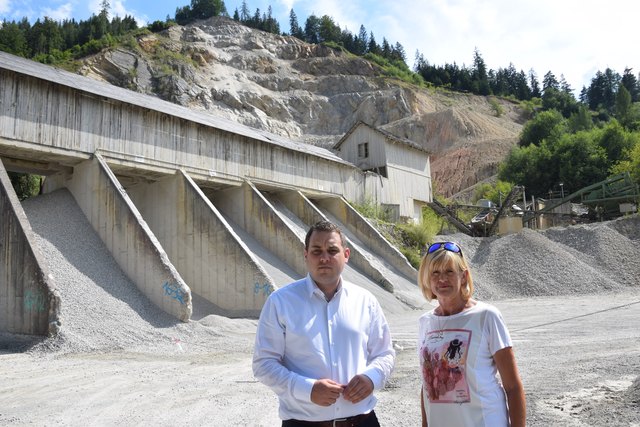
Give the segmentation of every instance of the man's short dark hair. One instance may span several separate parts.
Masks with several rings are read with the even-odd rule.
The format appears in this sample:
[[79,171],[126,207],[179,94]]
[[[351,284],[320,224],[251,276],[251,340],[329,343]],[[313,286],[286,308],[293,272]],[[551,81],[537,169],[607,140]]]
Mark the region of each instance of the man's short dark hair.
[[340,235],[341,244],[343,248],[347,248],[345,237],[341,229],[335,224],[329,221],[323,220],[317,222],[311,226],[306,235],[305,240],[305,250],[308,250],[311,236],[314,231],[321,232],[336,232]]

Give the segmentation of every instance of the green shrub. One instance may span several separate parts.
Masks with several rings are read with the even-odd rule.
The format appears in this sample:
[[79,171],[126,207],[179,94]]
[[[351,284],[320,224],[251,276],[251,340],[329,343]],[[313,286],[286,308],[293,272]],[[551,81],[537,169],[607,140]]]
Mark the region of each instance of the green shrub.
[[418,251],[414,248],[399,248],[400,252],[406,257],[408,261],[416,270],[420,268],[419,267],[421,260],[421,256],[420,251]]
[[373,202],[370,198],[361,203],[351,203],[352,207],[362,215],[366,218],[373,219],[379,221],[386,222],[390,222],[391,215],[389,211],[382,206]]
[[426,86],[425,82],[421,75],[410,70],[404,62],[400,60],[395,60],[391,61],[379,55],[368,53],[363,56],[366,59],[382,68],[385,75],[408,83],[420,86]]
[[40,191],[42,176],[21,173],[7,172],[17,197],[21,201],[33,196],[38,195]]
[[490,98],[489,99],[489,103],[491,107],[495,113],[496,117],[501,117],[504,112],[503,108],[497,100],[493,97],[492,97]]

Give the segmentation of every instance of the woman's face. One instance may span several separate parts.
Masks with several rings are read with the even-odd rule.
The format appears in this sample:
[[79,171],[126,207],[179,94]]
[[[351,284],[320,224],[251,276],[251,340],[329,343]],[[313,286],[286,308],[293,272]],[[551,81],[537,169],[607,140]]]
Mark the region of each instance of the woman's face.
[[466,271],[462,271],[451,261],[447,262],[434,267],[430,274],[429,281],[432,293],[439,299],[443,298],[448,299],[462,295],[461,290],[466,283]]

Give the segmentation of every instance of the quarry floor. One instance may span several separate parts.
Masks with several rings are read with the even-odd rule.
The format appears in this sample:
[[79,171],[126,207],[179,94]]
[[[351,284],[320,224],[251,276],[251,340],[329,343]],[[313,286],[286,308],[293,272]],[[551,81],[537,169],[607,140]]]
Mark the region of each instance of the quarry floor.
[[[37,353],[11,351],[6,344],[0,352],[0,425],[117,426],[151,425],[230,426],[279,426],[276,395],[252,377],[251,361],[255,320],[218,318],[217,329],[225,332],[207,342],[194,343],[175,341],[173,351],[156,353],[151,343],[147,352]],[[543,297],[490,301],[501,310],[511,331],[517,359],[527,396],[528,426],[640,426],[640,384],[637,380],[640,367],[640,291],[606,295]],[[420,425],[419,398],[419,382],[415,341],[419,311],[389,317],[397,353],[396,369],[385,389],[377,393],[379,400],[376,411],[383,426],[416,426]]]

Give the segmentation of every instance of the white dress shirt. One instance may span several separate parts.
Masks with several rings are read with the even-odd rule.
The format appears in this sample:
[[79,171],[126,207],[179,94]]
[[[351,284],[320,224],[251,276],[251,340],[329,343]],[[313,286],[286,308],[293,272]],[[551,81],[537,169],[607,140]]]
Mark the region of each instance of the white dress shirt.
[[269,387],[278,395],[280,404],[279,413],[281,420],[294,419],[312,421],[321,421],[347,417],[370,412],[378,401],[373,394],[355,405],[341,397],[333,405],[326,407],[314,404],[310,400],[313,383],[319,379],[330,379],[345,385],[357,374],[364,374],[372,380],[375,390],[381,389],[393,369],[395,354],[392,345],[389,328],[379,303],[370,292],[358,286],[342,280],[334,297],[329,302],[308,274],[307,277],[277,290],[269,296],[261,312],[256,335],[253,363],[253,371],[256,378]]

